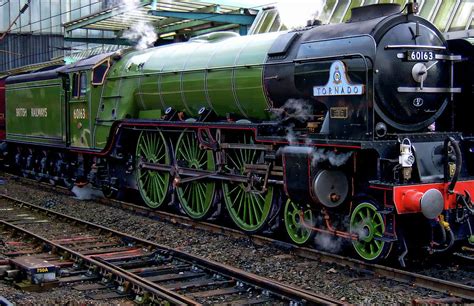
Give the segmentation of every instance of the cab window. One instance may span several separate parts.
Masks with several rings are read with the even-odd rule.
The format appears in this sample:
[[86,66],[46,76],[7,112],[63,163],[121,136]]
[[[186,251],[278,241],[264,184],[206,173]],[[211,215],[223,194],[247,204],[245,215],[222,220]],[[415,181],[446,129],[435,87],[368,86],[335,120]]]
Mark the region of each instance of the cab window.
[[76,97],[76,99],[79,95],[79,80],[78,73],[74,73],[73,75],[72,88],[72,97]]
[[92,85],[101,85],[104,83],[105,77],[110,67],[110,62],[111,61],[107,60],[103,62],[94,67],[92,77]]
[[80,77],[80,82],[79,86],[80,90],[80,96],[84,96],[86,95],[87,87],[87,76],[85,72],[81,72]]
[[78,98],[86,95],[87,89],[87,76],[85,72],[80,72],[82,73],[74,73],[73,76],[73,81],[72,86],[73,84],[72,91],[72,97],[74,98]]

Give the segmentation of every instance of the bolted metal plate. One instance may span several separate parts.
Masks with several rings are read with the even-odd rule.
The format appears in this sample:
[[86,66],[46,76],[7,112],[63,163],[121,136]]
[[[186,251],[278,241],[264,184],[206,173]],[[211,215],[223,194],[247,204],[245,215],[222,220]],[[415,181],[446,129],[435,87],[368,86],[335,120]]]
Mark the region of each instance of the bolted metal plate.
[[338,206],[343,203],[347,196],[349,189],[348,180],[346,176],[342,171],[334,170],[321,170],[316,176],[314,180],[313,186],[313,190],[314,194],[319,202],[325,206],[330,208]]
[[442,193],[436,189],[431,189],[426,191],[422,197],[420,201],[421,210],[424,216],[429,219],[433,219],[437,217],[443,210],[444,206],[444,201]]

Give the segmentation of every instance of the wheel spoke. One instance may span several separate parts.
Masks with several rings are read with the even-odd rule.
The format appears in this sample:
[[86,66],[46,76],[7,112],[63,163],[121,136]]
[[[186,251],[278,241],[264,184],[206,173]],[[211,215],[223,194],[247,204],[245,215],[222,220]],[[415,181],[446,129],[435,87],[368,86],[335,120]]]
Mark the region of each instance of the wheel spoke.
[[200,152],[200,156],[198,158],[199,167],[202,169],[206,169],[203,167],[207,165],[207,162],[208,156],[207,152],[203,150],[204,151]]
[[[195,181],[194,182],[186,184],[186,187],[182,186],[178,187],[177,194],[179,200],[182,208],[188,216],[194,219],[203,219],[210,212],[214,200],[215,184],[214,182]],[[176,150],[176,160],[184,160],[189,168],[204,170],[214,170],[215,167],[212,153],[205,150],[201,150],[197,141],[196,140],[194,132],[184,131],[178,139]]]
[[[241,200],[242,197],[241,195],[243,191],[243,190],[241,187],[237,192],[237,193],[234,198],[234,201],[232,203],[234,204],[238,201],[236,200]],[[240,201],[240,202],[241,203],[243,201]]]
[[148,133],[146,135],[146,140],[144,144],[145,145],[148,157],[146,158],[150,159],[153,155],[153,153],[151,149],[150,148],[150,137]]
[[264,207],[263,207],[265,204],[265,199],[259,194],[257,195],[260,197],[256,198],[255,197],[255,201],[257,205],[255,206],[258,208],[260,216],[263,212]]
[[244,168],[243,170],[245,164],[247,163],[245,157],[244,158],[242,151],[244,151],[240,149],[239,151],[241,159],[240,161],[241,161],[240,167],[240,171],[243,172]]
[[301,225],[301,220],[295,217],[302,212],[305,219],[307,223],[313,224],[313,217],[312,213],[310,209],[304,210],[303,211],[301,209],[297,204],[290,200],[288,200],[285,205],[284,214],[284,222],[288,235],[292,241],[298,244],[303,244],[309,241],[313,235],[313,231]]
[[258,222],[260,218],[258,213],[257,212],[257,207],[261,207],[260,206],[256,198],[255,199],[253,195],[251,195],[252,201],[256,201],[254,203],[254,205],[252,205],[253,209],[253,212],[255,217],[257,221]]
[[[154,171],[143,169],[138,166],[137,177],[137,182],[138,188],[143,199],[147,205],[153,208],[159,207],[165,200],[167,194],[169,183],[169,174],[164,172]],[[136,150],[136,157],[138,161],[145,159],[146,162],[154,163],[169,164],[167,153],[167,147],[162,134],[159,132],[142,132],[139,137]]]
[[191,159],[195,159],[196,157],[196,147],[195,147],[193,142],[191,138],[190,138],[188,134],[185,138],[186,140],[186,142],[190,152],[190,157]]
[[178,154],[181,155],[182,155],[183,159],[188,160],[188,161],[192,159],[190,154],[188,150],[189,149],[185,144],[184,146],[180,146],[179,149],[180,149]]
[[200,183],[196,183],[197,189],[199,190],[200,198],[200,202],[204,202],[205,201],[206,193],[205,187],[201,184]]
[[236,185],[229,193],[231,194],[238,188],[240,188],[241,190],[241,188],[240,184]]
[[[264,195],[257,193],[252,189],[260,187],[256,186],[248,186],[249,183],[240,183],[237,187],[231,183],[223,182],[223,190],[225,194],[224,199],[228,212],[235,224],[244,231],[251,232],[255,232],[261,229],[266,224],[269,217],[273,201],[273,189],[271,186]],[[235,173],[244,174],[246,165],[260,164],[257,161],[258,152],[250,148],[241,148],[239,149],[229,149],[225,151],[228,166],[225,168],[228,172]],[[253,143],[252,137],[245,134],[235,142],[247,145]]]
[[160,163],[165,159],[166,153],[163,147],[161,145],[156,152],[156,159],[158,163]]
[[159,185],[159,183],[157,177],[157,176],[152,177],[154,178],[155,194],[155,201],[159,201],[158,200],[161,196],[161,189]]
[[240,172],[240,165],[234,161],[234,159],[230,156],[232,155],[228,155],[228,157],[233,164],[234,164],[236,169],[238,169]]
[[374,204],[364,202],[357,205],[351,215],[351,222],[350,220],[351,231],[358,229],[363,225],[368,234],[363,237],[359,238],[359,241],[353,241],[352,243],[357,253],[366,260],[375,260],[386,255],[390,248],[386,246],[386,242],[376,239],[383,236],[385,229],[384,219],[377,209],[377,208]]
[[242,221],[248,224],[248,220],[246,219],[247,213],[248,202],[246,201],[246,197],[247,197],[246,193],[244,193],[243,198],[243,210]]

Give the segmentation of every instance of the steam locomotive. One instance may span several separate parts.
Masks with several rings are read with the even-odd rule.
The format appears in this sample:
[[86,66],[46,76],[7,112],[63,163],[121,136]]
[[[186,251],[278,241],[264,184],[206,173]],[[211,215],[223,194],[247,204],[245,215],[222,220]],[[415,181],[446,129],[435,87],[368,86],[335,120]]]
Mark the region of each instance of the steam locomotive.
[[473,125],[469,125],[472,97],[473,47],[468,40],[446,41],[436,27],[416,14],[417,4],[410,3],[403,9],[396,4],[374,5],[353,9],[351,19],[346,23],[325,25],[315,24],[298,30],[241,37],[235,33],[219,32],[196,37],[187,42],[142,50],[129,50],[97,55],[67,66],[53,67],[6,78],[6,136],[1,146],[4,165],[24,175],[67,185],[91,183],[112,198],[126,189],[137,189],[145,205],[154,208],[177,207],[192,219],[229,218],[241,230],[250,233],[284,228],[290,240],[296,244],[312,243],[321,236],[343,238],[364,260],[377,261],[393,253],[404,265],[404,258],[410,248],[424,248],[430,253],[455,252],[468,257],[459,249],[474,244],[472,195],[474,191],[474,150]]

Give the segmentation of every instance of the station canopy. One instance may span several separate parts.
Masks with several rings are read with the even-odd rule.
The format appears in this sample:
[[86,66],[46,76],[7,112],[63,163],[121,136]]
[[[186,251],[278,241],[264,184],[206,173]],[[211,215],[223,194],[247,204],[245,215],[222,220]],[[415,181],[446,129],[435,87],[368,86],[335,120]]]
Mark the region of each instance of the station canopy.
[[[245,35],[255,19],[260,7],[252,8],[248,0],[245,4],[235,0],[213,0],[209,2],[197,0],[161,0],[157,1],[141,0],[133,7],[120,4],[64,24],[66,39],[74,41],[73,31],[80,29],[107,31],[112,31],[116,37],[121,37],[122,33],[140,23],[145,23],[153,27],[159,38],[159,42],[165,40],[175,40],[181,36],[200,35],[215,31],[228,30],[239,31],[241,35]],[[104,39],[103,43],[113,43],[113,39]],[[123,44],[123,40],[117,40],[116,44]]]
[[[262,1],[216,0],[135,0],[137,6],[131,9],[125,5],[117,5],[96,13],[80,18],[64,24],[66,40],[81,41],[73,35],[74,30],[83,29],[110,31],[112,35],[107,37],[115,37],[98,39],[94,43],[117,44],[124,45],[129,43],[126,39],[121,39],[123,32],[141,22],[153,26],[159,38],[157,45],[177,41],[182,41],[190,37],[217,31],[227,30],[238,31],[242,35],[275,31],[286,29],[281,23],[276,10],[266,9],[261,5],[257,5]],[[421,16],[433,22],[442,32],[449,33],[446,38],[454,38],[454,36],[473,36],[474,0],[420,0],[419,3]],[[410,0],[343,0],[339,1],[327,0],[318,18],[324,23],[338,23],[349,19],[351,14],[351,8],[359,6],[380,3],[399,3],[403,8]],[[118,3],[126,2],[123,0]]]

